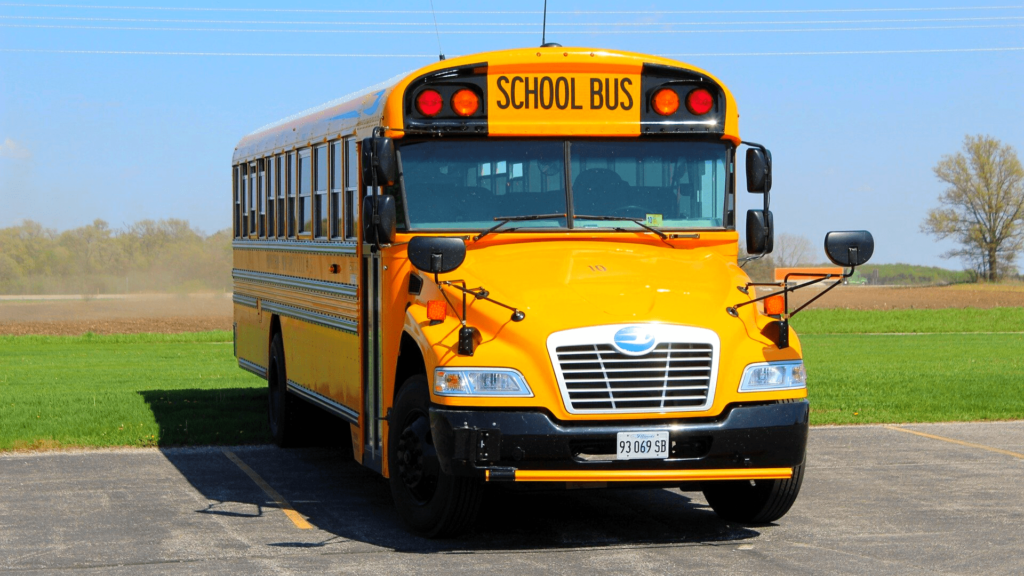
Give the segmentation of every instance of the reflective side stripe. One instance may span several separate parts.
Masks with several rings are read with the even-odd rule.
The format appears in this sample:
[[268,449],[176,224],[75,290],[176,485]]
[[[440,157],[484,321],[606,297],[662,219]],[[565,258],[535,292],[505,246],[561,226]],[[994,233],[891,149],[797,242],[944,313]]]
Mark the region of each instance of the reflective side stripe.
[[301,320],[326,327],[339,330],[353,334],[357,334],[358,322],[350,319],[328,315],[283,304],[264,300],[262,303],[262,309],[269,312]]
[[487,481],[511,480],[518,482],[594,482],[627,481],[639,482],[646,481],[700,481],[790,479],[793,473],[791,468],[746,468],[738,469],[678,470],[506,470],[486,471],[485,476]]
[[283,252],[356,256],[357,252],[357,246],[356,242],[336,243],[327,243],[283,241],[238,240],[234,240],[232,244],[233,249],[246,250],[255,250]]
[[235,293],[232,297],[234,303],[236,304],[253,308],[257,308],[257,299],[254,297],[242,294]]
[[359,413],[354,410],[320,394],[302,386],[291,380],[287,381],[289,391],[312,403],[317,405],[352,424],[359,425]]
[[263,284],[285,289],[295,289],[322,293],[353,300],[357,298],[357,286],[352,284],[343,284],[275,274],[236,269],[232,269],[232,275],[233,279]]
[[245,359],[239,358],[238,363],[240,367],[264,379],[267,379],[267,369]]

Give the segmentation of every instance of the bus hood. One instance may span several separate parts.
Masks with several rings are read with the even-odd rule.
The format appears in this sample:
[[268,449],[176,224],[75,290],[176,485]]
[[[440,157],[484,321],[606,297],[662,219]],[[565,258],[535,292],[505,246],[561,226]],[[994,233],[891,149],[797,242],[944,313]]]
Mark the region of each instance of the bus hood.
[[[735,325],[735,318],[727,316],[726,307],[749,298],[735,287],[745,285],[747,278],[734,261],[721,253],[721,247],[684,248],[642,243],[587,240],[583,241],[531,242],[493,245],[477,248],[470,245],[465,263],[446,277],[465,279],[469,288],[482,286],[496,300],[522,310],[527,316],[526,322],[547,325],[549,332],[581,326],[635,322],[663,322],[718,329],[725,322]],[[489,302],[474,302],[468,318],[470,324],[489,318],[504,324],[510,312]],[[449,289],[449,294],[454,296],[458,293]]]

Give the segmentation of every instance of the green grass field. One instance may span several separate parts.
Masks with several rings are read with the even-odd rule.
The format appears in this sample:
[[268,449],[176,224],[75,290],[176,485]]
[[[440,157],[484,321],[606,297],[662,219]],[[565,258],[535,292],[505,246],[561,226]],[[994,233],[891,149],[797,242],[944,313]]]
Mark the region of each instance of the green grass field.
[[[0,337],[0,450],[87,446],[136,446],[267,442],[265,382],[237,368],[228,331],[191,334],[58,337]],[[989,310],[915,310],[890,312],[829,310],[803,312],[793,322],[801,336],[809,377],[813,424],[828,424],[1008,419],[1024,419],[1024,333],[1024,313],[1021,309],[1006,308]]]
[[238,368],[232,355],[231,332],[209,332],[192,334],[59,337],[0,337],[0,450],[70,446],[136,446],[265,442],[269,440],[265,419],[266,399],[265,382]]

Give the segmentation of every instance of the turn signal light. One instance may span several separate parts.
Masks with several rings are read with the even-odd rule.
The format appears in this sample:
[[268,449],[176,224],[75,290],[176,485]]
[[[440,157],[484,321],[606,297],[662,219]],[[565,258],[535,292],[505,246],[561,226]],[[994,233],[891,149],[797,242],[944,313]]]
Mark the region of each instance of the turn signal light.
[[431,117],[436,115],[441,111],[443,104],[443,100],[441,96],[437,91],[428,89],[420,93],[416,99],[416,106],[419,112],[425,116]]
[[452,108],[459,116],[470,116],[478,110],[479,106],[479,98],[472,90],[466,89],[461,89],[454,94],[451,101]]
[[652,105],[655,111],[659,114],[665,116],[671,115],[677,111],[680,103],[678,94],[673,90],[669,88],[663,88],[656,93],[652,100]]
[[783,295],[774,295],[764,300],[765,314],[774,316],[783,314],[785,310],[785,300]]
[[431,320],[441,321],[445,319],[447,314],[447,303],[444,301],[439,301],[433,300],[427,302],[427,317]]
[[707,89],[699,88],[692,91],[687,95],[686,102],[687,109],[694,115],[702,115],[707,113],[713,108],[714,100],[711,94]]

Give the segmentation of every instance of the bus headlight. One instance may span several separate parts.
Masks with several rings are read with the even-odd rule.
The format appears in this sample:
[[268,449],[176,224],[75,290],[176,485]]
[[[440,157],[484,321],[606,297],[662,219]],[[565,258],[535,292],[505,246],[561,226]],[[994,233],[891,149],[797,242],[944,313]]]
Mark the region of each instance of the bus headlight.
[[441,396],[491,396],[514,397],[532,397],[533,394],[522,375],[516,370],[504,368],[436,368],[434,378],[434,393]]
[[748,365],[745,369],[739,387],[739,392],[752,392],[806,388],[806,372],[802,361],[786,361],[782,362],[767,362]]

